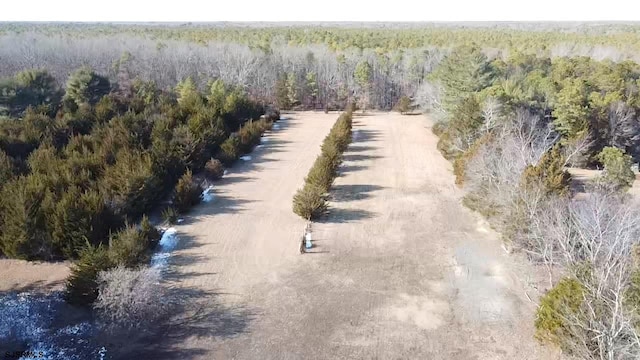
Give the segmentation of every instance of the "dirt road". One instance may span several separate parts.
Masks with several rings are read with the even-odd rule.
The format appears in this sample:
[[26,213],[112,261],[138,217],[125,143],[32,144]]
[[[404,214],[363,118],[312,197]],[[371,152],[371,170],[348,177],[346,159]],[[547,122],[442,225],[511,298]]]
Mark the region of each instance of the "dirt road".
[[202,206],[178,228],[183,248],[176,254],[178,283],[216,299],[220,306],[211,318],[174,337],[174,353],[190,358],[215,359],[551,359],[555,356],[532,339],[534,306],[525,295],[526,274],[533,272],[527,264],[504,252],[497,236],[459,202],[463,192],[455,187],[450,165],[438,152],[429,121],[422,116],[402,116],[395,114],[377,114],[355,117],[354,141],[346,154],[341,176],[335,182],[331,216],[321,223],[314,224],[314,254],[298,254],[298,241],[305,223],[291,212],[291,200],[318,152],[322,141],[338,114],[299,113],[267,137],[269,141],[253,155],[253,159],[235,168],[216,189],[216,200]]

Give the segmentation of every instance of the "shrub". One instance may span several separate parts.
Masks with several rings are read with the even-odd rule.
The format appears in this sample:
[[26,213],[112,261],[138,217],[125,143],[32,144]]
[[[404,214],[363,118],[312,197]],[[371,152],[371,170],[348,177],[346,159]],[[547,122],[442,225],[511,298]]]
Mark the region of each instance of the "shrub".
[[528,165],[523,172],[521,182],[525,189],[540,185],[548,195],[555,195],[562,196],[569,192],[571,177],[569,173],[563,169],[565,160],[558,146],[554,146],[551,150],[547,151],[536,165]]
[[46,230],[46,210],[50,205],[51,195],[43,181],[43,177],[33,174],[26,177],[19,177],[4,185],[0,194],[0,251],[10,257],[28,260],[40,258],[51,258],[51,246],[50,237]]
[[559,282],[540,299],[540,304],[537,311],[535,323],[536,331],[536,337],[540,340],[545,340],[556,344],[562,346],[565,338],[570,335],[567,332],[566,318],[572,314],[578,312],[583,301],[583,295],[584,289],[578,280],[570,278],[565,278]]
[[150,259],[149,254],[149,250],[151,243],[149,236],[153,236],[156,234],[150,233],[148,228],[145,233],[133,225],[129,225],[111,237],[109,247],[109,255],[110,259],[113,264],[122,265],[128,267],[133,267],[140,263],[146,262]]
[[233,135],[226,140],[221,144],[219,151],[216,156],[224,165],[229,166],[240,156],[240,140],[237,136]]
[[60,199],[53,204],[47,219],[47,228],[51,232],[52,252],[56,255],[61,255],[65,258],[76,258],[79,250],[83,248],[86,242],[96,245],[106,239],[109,233],[110,215],[100,194],[94,191],[81,192],[76,186],[67,189]]
[[324,197],[324,193],[322,189],[309,185],[305,185],[303,188],[298,190],[293,199],[293,209],[294,213],[307,220],[313,220],[321,217],[327,213],[328,206]]
[[353,114],[357,109],[357,105],[355,101],[349,102],[346,108],[346,113],[351,114]]
[[156,269],[146,267],[131,269],[119,266],[109,270],[101,271],[97,277],[98,296],[93,306],[97,311],[99,317],[110,330],[142,328],[163,318],[167,313],[169,303],[167,300],[168,292],[161,282],[161,273]]
[[107,249],[101,245],[94,247],[89,244],[81,251],[78,261],[71,267],[71,274],[67,280],[65,294],[65,299],[69,304],[85,306],[94,302],[98,295],[97,277],[99,272],[109,269],[112,265]]
[[261,135],[267,128],[266,124],[266,120],[261,120],[259,121],[249,121],[239,130],[238,135],[240,142],[240,153],[247,153],[251,152],[254,147],[260,143],[260,139]]
[[179,213],[185,213],[192,207],[201,202],[203,189],[193,178],[191,171],[187,171],[179,180],[174,191],[173,204]]
[[411,100],[410,98],[406,96],[402,96],[398,101],[395,106],[394,109],[402,114],[404,114],[410,111],[411,109]]
[[314,164],[310,170],[308,175],[305,180],[307,184],[319,189],[324,193],[328,192],[333,182],[336,175],[336,167],[331,158],[321,155],[316,160]]
[[280,112],[277,108],[271,107],[267,107],[264,116],[267,121],[275,122],[279,120],[280,120]]
[[221,161],[217,159],[210,159],[205,165],[204,171],[206,177],[212,180],[217,180],[223,177],[224,173],[224,167]]
[[625,191],[631,187],[635,179],[635,175],[631,168],[632,164],[632,160],[631,156],[625,154],[624,150],[613,147],[606,147],[595,157],[604,167],[604,171],[601,179],[610,184],[615,190]]
[[162,215],[163,220],[169,224],[172,225],[176,223],[178,218],[178,213],[174,207],[168,207],[163,210],[161,215]]
[[156,227],[152,225],[148,217],[144,215],[140,223],[140,230],[143,237],[147,240],[149,249],[153,249],[159,241],[161,237],[161,233]]
[[15,171],[12,159],[3,151],[0,148],[0,188],[14,176]]

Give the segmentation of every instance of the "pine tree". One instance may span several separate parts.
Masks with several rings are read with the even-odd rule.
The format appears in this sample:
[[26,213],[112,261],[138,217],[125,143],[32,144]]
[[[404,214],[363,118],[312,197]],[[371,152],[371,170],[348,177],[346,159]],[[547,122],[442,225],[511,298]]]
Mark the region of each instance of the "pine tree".
[[105,77],[97,74],[91,69],[87,67],[83,67],[71,74],[67,81],[65,91],[64,102],[68,109],[74,112],[82,104],[86,103],[92,105],[96,104],[101,98],[109,93],[111,89],[110,81]]
[[557,104],[553,112],[555,119],[553,123],[557,131],[562,135],[564,144],[569,139],[579,137],[588,131],[589,118],[589,111],[586,101],[586,89],[582,79],[569,79],[564,82],[563,87],[559,92],[557,98]]
[[174,193],[173,204],[180,213],[185,213],[192,207],[200,202],[202,198],[202,187],[194,181],[191,171],[187,171],[180,179],[177,184]]
[[541,185],[548,195],[562,196],[568,194],[570,188],[571,176],[564,168],[565,159],[561,152],[559,144],[547,151],[536,165],[529,165],[525,170],[522,176],[522,183],[525,188]]
[[98,295],[97,277],[99,272],[107,270],[113,266],[107,250],[104,246],[100,245],[96,247],[87,244],[85,248],[80,251],[80,256],[77,262],[71,268],[71,273],[67,281],[65,293],[65,300],[72,305],[86,306],[94,302]]

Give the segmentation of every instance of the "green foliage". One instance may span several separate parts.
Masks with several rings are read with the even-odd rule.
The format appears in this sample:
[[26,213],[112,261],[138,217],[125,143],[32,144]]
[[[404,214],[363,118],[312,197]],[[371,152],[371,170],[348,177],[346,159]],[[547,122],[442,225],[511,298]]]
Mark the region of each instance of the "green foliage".
[[610,184],[613,188],[621,191],[625,191],[631,187],[636,177],[632,169],[632,160],[631,156],[625,154],[624,150],[613,147],[606,147],[595,157],[604,167],[602,178],[606,183]]
[[174,191],[173,200],[173,204],[179,213],[185,213],[192,207],[200,203],[202,196],[203,189],[193,178],[191,171],[187,171],[179,180]]
[[364,89],[368,89],[370,85],[372,79],[373,71],[372,67],[370,63],[366,61],[362,61],[358,63],[355,69],[354,76],[356,82],[360,87]]
[[314,108],[316,104],[318,98],[319,92],[319,88],[318,84],[317,75],[315,72],[307,72],[305,79],[304,92],[305,104],[307,108]]
[[286,110],[291,109],[292,105],[290,101],[289,95],[289,91],[287,85],[287,76],[280,76],[277,81],[275,85],[276,99],[276,105],[281,109]]
[[1,252],[10,257],[30,260],[40,257],[49,258],[51,253],[51,245],[50,236],[47,231],[45,207],[51,200],[51,195],[40,176],[28,176],[14,179],[3,187],[0,196],[0,245]]
[[529,165],[523,173],[521,183],[526,188],[530,188],[536,186],[542,186],[547,195],[551,195],[562,196],[568,194],[570,189],[571,176],[564,168],[565,159],[560,150],[560,146],[555,146],[546,152],[536,165]]
[[296,77],[294,73],[288,73],[286,79],[286,83],[287,99],[289,106],[295,106],[299,103],[298,98],[297,81]]
[[198,90],[196,85],[192,78],[188,77],[182,81],[177,84],[175,89],[179,105],[189,113],[195,113],[198,108],[203,105],[204,101]]
[[212,180],[216,180],[221,179],[225,172],[224,166],[220,160],[216,159],[212,159],[207,162],[205,166],[204,171],[206,177]]
[[178,217],[179,215],[177,211],[174,207],[168,207],[164,209],[163,210],[161,215],[164,221],[171,225],[173,225],[177,223]]
[[536,330],[536,337],[541,340],[549,341],[557,345],[563,346],[568,336],[566,318],[579,311],[583,301],[583,295],[584,289],[578,280],[570,278],[565,278],[559,282],[548,292],[540,299],[540,304],[537,312],[535,324]]
[[315,188],[322,191],[324,193],[328,192],[334,180],[337,175],[336,170],[337,166],[334,160],[327,156],[323,154],[317,158],[305,179],[306,183],[311,185]]
[[99,75],[87,67],[83,67],[71,74],[67,81],[65,90],[64,103],[67,108],[73,112],[82,104],[86,104],[95,105],[101,98],[109,93],[111,88],[110,82],[106,77]]
[[[453,171],[456,178],[455,183],[460,186],[464,185],[465,177],[465,172],[468,161],[471,160],[484,145],[491,142],[495,139],[492,133],[487,133],[487,134],[475,141],[471,147],[465,152],[461,154],[454,159],[453,166]],[[435,125],[434,127],[434,132],[437,131]]]
[[347,148],[351,140],[352,113],[348,112],[340,115],[340,116],[324,140],[321,149],[321,155],[317,158],[305,179],[305,186],[296,193],[293,200],[293,212],[307,220],[313,220],[318,218],[325,214],[328,207],[325,197],[329,190],[337,174],[338,168],[342,160],[342,154]]
[[[640,272],[637,268],[632,274],[629,285],[624,294],[625,300],[625,305],[632,311],[638,315],[640,315]],[[636,327],[640,326],[639,322]]]
[[451,118],[456,119],[455,111],[456,112],[460,102],[469,99],[477,92],[489,86],[494,76],[492,69],[485,55],[477,47],[461,47],[456,49],[443,59],[442,63],[431,76],[443,85],[444,90],[443,105],[444,109],[452,114]]
[[0,150],[0,191],[4,184],[8,182],[15,174],[15,170],[12,159],[7,155],[4,151]]
[[293,212],[306,220],[315,220],[325,215],[327,211],[328,207],[323,190],[308,184],[303,187],[304,188],[298,190],[294,196],[293,201]]
[[[260,140],[260,135],[280,116],[277,111],[269,110],[268,119],[252,121],[260,116],[264,108],[251,100],[243,91],[229,87],[220,81],[210,83],[209,95],[203,97],[189,80],[181,83],[179,101],[174,100],[173,94],[159,91],[154,83],[135,80],[129,83],[119,83],[116,93],[104,96],[109,89],[108,83],[86,67],[72,74],[67,81],[66,109],[53,117],[51,112],[33,108],[24,111],[22,120],[0,119],[0,233],[0,250],[5,256],[28,259],[75,259],[87,243],[93,246],[109,243],[110,233],[114,233],[111,244],[121,250],[120,258],[131,251],[130,264],[145,258],[134,255],[147,245],[118,235],[123,223],[127,220],[133,223],[173,191],[186,170],[201,171],[214,153],[227,154],[228,161],[232,162],[245,151],[250,151]],[[185,211],[198,201],[201,192],[184,180],[177,185],[179,211]],[[31,80],[24,74],[11,84],[46,84],[39,74]],[[220,173],[221,169],[210,169]]]
[[151,228],[148,228],[144,231],[133,225],[128,225],[110,238],[108,252],[111,263],[115,265],[122,265],[128,267],[133,267],[139,264],[148,262],[150,259],[149,249],[151,248],[151,237],[158,235],[157,231],[153,232]]
[[20,116],[29,106],[36,107],[43,107],[48,112],[54,113],[61,101],[61,92],[58,88],[53,77],[46,70],[26,70],[17,74],[12,78],[0,81],[0,115],[3,107],[10,116]]
[[79,188],[72,186],[67,189],[53,206],[47,220],[47,228],[51,235],[52,252],[58,257],[67,258],[76,258],[80,250],[88,243],[96,245],[102,242],[108,234],[110,216],[101,196],[96,192],[82,192]]
[[555,118],[554,123],[556,130],[562,134],[565,140],[573,137],[577,137],[588,131],[588,121],[589,111],[586,102],[586,91],[584,81],[580,79],[565,80],[562,89],[558,92],[557,99],[557,105],[552,113]]
[[258,121],[250,121],[244,124],[238,132],[238,137],[240,141],[240,153],[248,153],[252,151],[255,146],[259,144],[262,133],[271,127],[271,123],[263,119]]
[[105,96],[100,99],[95,106],[95,118],[98,123],[105,123],[112,119],[117,113],[117,108],[115,102],[111,96]]
[[156,227],[152,225],[148,217],[149,216],[144,215],[140,222],[140,228],[141,236],[146,240],[148,244],[148,248],[153,249],[158,243],[161,237],[161,233]]
[[229,166],[240,156],[241,152],[241,144],[240,140],[238,136],[232,135],[228,139],[224,141],[220,147],[220,152],[216,156],[221,162],[227,166]]
[[481,110],[480,104],[476,96],[470,96],[459,101],[455,106],[446,127],[444,127],[439,139],[438,148],[447,159],[453,159],[463,151],[468,150],[480,135],[479,129],[484,121]]
[[111,262],[108,250],[102,245],[95,247],[88,245],[80,252],[79,260],[71,267],[71,273],[67,281],[65,293],[65,300],[71,304],[75,305],[86,306],[94,302],[98,295],[98,290],[97,277],[99,272],[113,267],[113,263]]

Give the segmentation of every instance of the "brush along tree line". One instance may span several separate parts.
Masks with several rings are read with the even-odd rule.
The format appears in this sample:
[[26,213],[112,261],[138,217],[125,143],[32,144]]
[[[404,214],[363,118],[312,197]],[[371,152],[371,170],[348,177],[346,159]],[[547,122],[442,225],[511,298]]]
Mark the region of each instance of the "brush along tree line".
[[314,220],[324,215],[328,211],[327,200],[327,196],[332,184],[338,173],[338,168],[342,161],[343,154],[351,141],[352,120],[353,114],[351,108],[347,112],[342,113],[328,134],[325,138],[321,147],[321,154],[317,157],[306,178],[303,188],[298,190],[293,199],[293,209],[294,213],[307,220]]
[[[510,58],[490,60],[477,48],[460,48],[445,57],[433,74],[421,97],[423,104],[438,121],[433,130],[440,138],[438,146],[445,157],[453,161],[457,183],[467,189],[464,204],[486,215],[493,227],[501,231],[509,247],[525,254],[535,263],[548,270],[549,290],[541,299],[535,324],[537,338],[557,345],[573,357],[585,359],[640,359],[640,264],[638,252],[640,235],[640,208],[626,192],[636,178],[630,166],[640,159],[640,93],[639,88],[640,66],[632,62],[596,61],[587,57],[553,59],[514,53]],[[601,175],[586,184],[586,198],[575,198],[567,166],[604,167]]]

